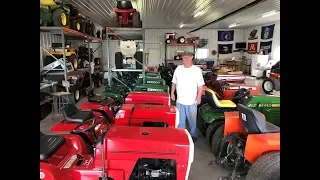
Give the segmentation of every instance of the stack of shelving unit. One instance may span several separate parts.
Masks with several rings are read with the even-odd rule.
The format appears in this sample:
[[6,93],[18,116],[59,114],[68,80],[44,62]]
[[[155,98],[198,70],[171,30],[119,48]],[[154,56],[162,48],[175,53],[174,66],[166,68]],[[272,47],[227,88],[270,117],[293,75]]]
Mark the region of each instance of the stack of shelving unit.
[[[144,83],[145,77],[145,70],[146,58],[144,53],[145,51],[145,33],[144,29],[140,28],[122,28],[108,27],[106,33],[106,42],[107,40],[106,47],[106,56],[105,56],[107,60],[108,77],[108,84],[110,87],[112,78],[116,79],[118,81],[122,84],[126,86],[121,80],[116,77],[112,75],[112,72],[120,71],[125,72],[142,72],[143,81]],[[116,40],[111,40],[109,39],[109,35],[114,35],[119,37],[118,43],[118,47],[120,43],[120,40],[137,40],[142,41],[142,45],[143,57],[142,69],[116,69],[115,67],[111,67],[110,62],[110,56],[115,56],[114,52],[110,53],[110,41],[114,41]],[[136,59],[136,63],[140,63],[137,61]]]

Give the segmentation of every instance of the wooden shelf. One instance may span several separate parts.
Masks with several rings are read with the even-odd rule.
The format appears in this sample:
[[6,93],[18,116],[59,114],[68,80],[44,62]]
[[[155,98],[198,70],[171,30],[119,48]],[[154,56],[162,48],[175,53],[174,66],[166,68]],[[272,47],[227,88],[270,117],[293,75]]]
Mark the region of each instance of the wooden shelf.
[[195,44],[185,43],[172,43],[168,44],[165,45],[169,46],[195,46]]

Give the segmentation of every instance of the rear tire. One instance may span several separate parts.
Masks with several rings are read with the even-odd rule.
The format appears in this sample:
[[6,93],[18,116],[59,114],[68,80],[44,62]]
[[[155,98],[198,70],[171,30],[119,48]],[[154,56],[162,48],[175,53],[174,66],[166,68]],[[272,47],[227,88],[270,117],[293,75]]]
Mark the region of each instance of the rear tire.
[[[276,90],[279,91],[280,89],[280,82],[276,79],[272,78],[268,78],[264,80],[262,84],[262,88],[265,93],[268,94],[270,94],[274,91],[272,90]],[[272,83],[272,89],[269,85],[268,87],[268,83],[270,86]]]
[[212,122],[208,127],[206,131],[206,139],[209,145],[211,146],[212,144],[211,145],[212,141],[212,138],[217,129],[223,124],[224,124],[224,121],[223,121],[216,120]]
[[56,8],[53,12],[53,13],[52,17],[54,26],[59,27],[66,27],[68,23],[67,22],[67,13],[61,8]]
[[[217,157],[219,154],[220,149],[221,145],[221,144],[225,144],[222,142],[222,138],[224,137],[224,127],[225,125],[224,124],[222,125],[218,128],[217,129],[213,136],[212,137],[211,147],[213,154]],[[222,157],[226,155],[225,150],[226,149],[222,149],[221,156]]]
[[270,152],[263,155],[256,160],[250,168],[247,175],[245,180],[280,180],[280,152]]
[[140,13],[138,12],[133,12],[132,17],[132,27],[136,28],[140,28]]
[[112,11],[110,14],[111,23],[111,27],[119,27],[119,25],[118,16],[116,12]]
[[115,61],[116,69],[123,69],[123,56],[121,52],[116,52],[115,55]]

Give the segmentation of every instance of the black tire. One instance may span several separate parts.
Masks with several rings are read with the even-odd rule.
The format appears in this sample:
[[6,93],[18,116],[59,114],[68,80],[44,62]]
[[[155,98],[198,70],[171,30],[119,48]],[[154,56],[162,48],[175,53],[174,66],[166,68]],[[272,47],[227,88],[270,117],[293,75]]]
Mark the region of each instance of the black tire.
[[142,69],[142,65],[140,64],[141,63],[143,63],[143,52],[141,51],[139,51],[135,53],[134,58],[138,61],[141,62],[139,63],[137,61],[136,63],[136,69]]
[[116,12],[112,11],[110,14],[111,23],[111,27],[119,27],[119,25],[118,16]]
[[[272,90],[276,90],[279,91],[280,89],[280,83],[277,79],[270,77],[272,78],[268,78],[263,81],[262,86],[263,91],[267,94],[270,94],[274,91]],[[273,89],[266,89],[265,87],[266,83],[271,83],[273,87],[271,88]]]
[[77,31],[84,33],[85,33],[85,25],[83,21],[83,18],[81,17],[77,17],[77,23],[79,24],[80,28],[81,29]]
[[71,19],[73,20],[69,20],[71,21],[70,26],[71,29],[76,30],[77,30],[77,20],[75,19]]
[[247,175],[245,180],[280,180],[280,152],[275,152],[270,152],[263,155],[256,160],[250,168]]
[[96,33],[98,39],[99,37],[101,39],[102,38],[101,35],[101,31],[99,29]]
[[140,28],[140,13],[138,12],[134,12],[132,15],[132,27],[136,28]]
[[183,37],[179,37],[177,41],[177,43],[186,43],[186,39]]
[[168,44],[172,43],[171,42],[171,39],[167,38],[169,39],[166,39],[165,43]]
[[80,92],[78,88],[72,88],[72,95],[73,101],[70,101],[75,103],[79,102],[80,98]]
[[131,1],[127,0],[119,0],[121,1],[117,1],[117,8],[120,9],[132,9],[133,7]]
[[142,21],[140,19],[140,28],[143,28]]
[[68,24],[66,20],[66,22],[62,22],[62,16],[66,16],[66,19],[68,19],[67,17],[67,13],[61,8],[56,8],[53,12],[52,18],[54,26],[59,27],[66,27]]
[[123,56],[121,52],[116,52],[115,55],[115,63],[116,69],[123,69]]
[[96,37],[96,28],[94,23],[92,21],[91,23],[91,28],[92,28],[90,33],[92,33],[89,35]]
[[76,55],[72,55],[66,59],[70,62],[71,62],[73,67],[75,71],[78,69],[78,59]]
[[205,122],[201,116],[200,117],[198,113],[197,123],[196,121],[196,126],[203,136],[205,137],[206,133],[205,124]]
[[216,120],[212,122],[208,127],[206,131],[206,139],[209,145],[211,146],[212,144],[211,145],[212,141],[212,137],[218,128],[223,124],[224,124],[224,121],[218,120]]
[[[224,126],[226,125],[222,124],[219,128],[217,128],[216,132],[213,134],[211,142],[211,147],[213,154],[217,157],[219,155],[221,144],[224,144],[224,142],[222,142],[222,138],[224,137]],[[224,147],[221,152],[221,155],[220,156],[222,157],[226,155],[226,148],[228,147]]]

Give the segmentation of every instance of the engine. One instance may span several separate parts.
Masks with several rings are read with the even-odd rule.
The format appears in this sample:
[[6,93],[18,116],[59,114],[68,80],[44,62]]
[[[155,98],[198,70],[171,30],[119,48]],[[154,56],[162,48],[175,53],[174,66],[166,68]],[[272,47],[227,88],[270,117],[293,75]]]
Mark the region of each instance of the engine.
[[138,160],[130,177],[130,180],[175,180],[176,178],[176,164],[175,160],[163,159],[142,158]]

